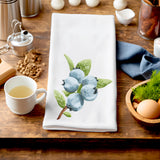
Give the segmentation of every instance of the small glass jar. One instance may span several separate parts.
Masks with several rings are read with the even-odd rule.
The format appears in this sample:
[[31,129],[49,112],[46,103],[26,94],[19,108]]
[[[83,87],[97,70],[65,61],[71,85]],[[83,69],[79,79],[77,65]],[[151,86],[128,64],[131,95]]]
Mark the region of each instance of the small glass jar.
[[160,3],[159,5],[155,4],[153,5],[150,1],[142,0],[141,1],[141,6],[139,14],[138,32],[138,33],[142,38],[150,40],[154,40],[155,38],[160,36]]

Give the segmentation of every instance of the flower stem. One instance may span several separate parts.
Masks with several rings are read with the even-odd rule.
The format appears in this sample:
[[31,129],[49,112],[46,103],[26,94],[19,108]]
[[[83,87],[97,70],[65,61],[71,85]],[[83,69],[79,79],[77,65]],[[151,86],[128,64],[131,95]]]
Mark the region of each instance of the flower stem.
[[78,89],[77,88],[77,93],[80,93],[82,86],[82,85],[81,83]]
[[57,118],[57,120],[59,120],[64,112],[67,110],[67,106],[65,106],[62,110]]

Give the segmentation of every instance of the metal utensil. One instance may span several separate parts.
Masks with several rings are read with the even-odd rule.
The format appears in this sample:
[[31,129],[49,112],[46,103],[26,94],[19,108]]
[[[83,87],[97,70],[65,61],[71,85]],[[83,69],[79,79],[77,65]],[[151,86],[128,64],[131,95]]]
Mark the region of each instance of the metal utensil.
[[[12,25],[13,29],[13,33],[12,34],[8,36],[7,43],[10,49],[12,49],[13,54],[17,56],[24,56],[29,50],[33,49],[33,35],[27,31],[26,30],[22,30],[21,22],[17,21],[16,22],[15,24],[13,20]],[[15,32],[15,30],[14,30],[17,25],[20,29],[20,32]]]
[[12,23],[13,19],[17,19],[17,20],[21,21],[21,17],[20,10],[19,1],[17,0],[0,0],[0,40],[7,40],[7,38],[12,32],[11,21]]
[[20,9],[22,18],[23,17],[33,17],[39,14],[41,7],[41,0],[19,0],[20,4]]
[[[0,55],[3,54],[5,54],[10,49],[11,49],[13,54],[17,56],[24,56],[29,50],[33,49],[33,35],[27,31],[26,30],[22,30],[22,24],[21,22],[17,20],[13,20],[11,24],[13,34],[12,32],[12,34],[8,36],[7,40],[7,44],[4,45],[0,47]],[[15,29],[18,27],[20,31],[21,32],[15,32]]]

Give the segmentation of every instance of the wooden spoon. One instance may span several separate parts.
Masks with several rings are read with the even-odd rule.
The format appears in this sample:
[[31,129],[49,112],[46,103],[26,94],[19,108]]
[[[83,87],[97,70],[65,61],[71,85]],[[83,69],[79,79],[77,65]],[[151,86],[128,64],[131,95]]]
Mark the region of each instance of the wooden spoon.
[[[152,2],[148,0],[145,0],[143,1],[152,6],[153,6]],[[160,0],[159,0],[159,1],[160,1]]]

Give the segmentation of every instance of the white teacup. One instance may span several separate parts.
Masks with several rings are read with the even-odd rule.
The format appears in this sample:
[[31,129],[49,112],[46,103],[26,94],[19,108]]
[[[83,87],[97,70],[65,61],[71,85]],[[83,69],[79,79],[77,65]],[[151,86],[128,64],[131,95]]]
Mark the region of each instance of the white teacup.
[[[28,113],[32,111],[35,105],[39,103],[46,97],[47,91],[45,89],[41,88],[42,89],[37,89],[37,85],[35,81],[31,78],[26,76],[16,76],[12,78],[11,78],[5,83],[4,88],[6,99],[6,103],[9,108],[12,112],[16,114],[23,115]],[[32,90],[31,94],[25,97],[20,97],[22,98],[16,97],[11,95],[10,92],[17,87],[19,87],[20,86],[24,86],[31,89]],[[40,93],[45,93],[39,98],[37,98],[37,95]],[[25,89],[24,92],[25,94]]]

